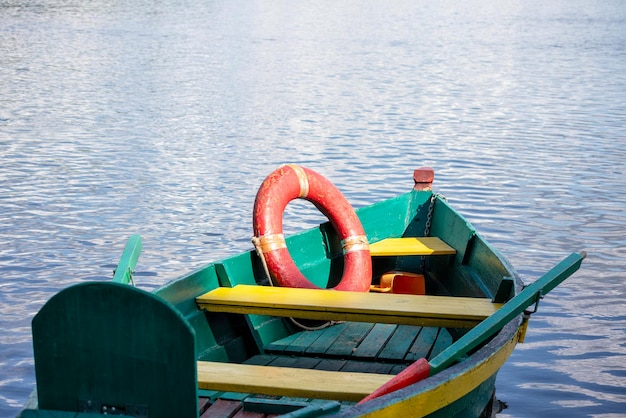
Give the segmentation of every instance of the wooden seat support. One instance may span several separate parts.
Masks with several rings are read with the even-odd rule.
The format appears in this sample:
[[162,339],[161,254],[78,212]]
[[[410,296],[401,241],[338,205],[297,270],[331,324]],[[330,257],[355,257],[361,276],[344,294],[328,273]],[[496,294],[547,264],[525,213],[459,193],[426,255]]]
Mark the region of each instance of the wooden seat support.
[[323,289],[307,289],[246,285],[238,285],[232,288],[219,287],[196,298],[197,305],[208,312],[223,312],[267,315],[308,319],[384,323],[407,325],[447,327],[472,327],[498,310],[502,304],[493,303],[488,298],[477,298],[354,292],[335,291]]
[[351,372],[341,372],[296,368],[199,361],[197,365],[198,377],[198,388],[226,392],[254,393],[272,396],[286,396],[303,398],[332,399],[336,400],[359,401],[391,379],[393,375]]

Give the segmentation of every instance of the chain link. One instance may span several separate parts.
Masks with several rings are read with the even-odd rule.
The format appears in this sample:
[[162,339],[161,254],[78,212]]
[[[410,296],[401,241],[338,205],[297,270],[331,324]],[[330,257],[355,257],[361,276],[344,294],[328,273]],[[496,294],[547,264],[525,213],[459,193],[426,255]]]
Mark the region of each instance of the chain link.
[[425,226],[424,236],[427,237],[429,236],[431,226],[434,207],[434,203],[438,195],[436,194],[432,194],[430,200],[426,223]]
[[[433,193],[430,199],[426,222],[425,227],[424,234],[425,238],[429,236],[431,227],[433,214],[434,210],[435,202],[438,197],[440,197],[445,200],[445,197],[442,195]],[[426,257],[422,255],[421,260],[421,269],[423,275],[426,271]]]

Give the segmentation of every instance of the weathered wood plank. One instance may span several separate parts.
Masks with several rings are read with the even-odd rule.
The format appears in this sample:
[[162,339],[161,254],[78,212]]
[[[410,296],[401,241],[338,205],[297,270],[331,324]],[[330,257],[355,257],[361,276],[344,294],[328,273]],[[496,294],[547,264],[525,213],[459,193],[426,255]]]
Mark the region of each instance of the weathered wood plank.
[[344,367],[348,360],[338,359],[324,359],[314,367],[318,370],[336,371],[340,371]]
[[449,332],[445,328],[441,328],[433,345],[429,355],[428,354],[428,359],[434,358],[438,355],[453,343],[453,339]]
[[325,353],[328,348],[332,345],[342,332],[346,325],[345,323],[340,323],[326,328],[317,332],[321,333],[320,334],[319,338],[314,341],[305,351],[308,354],[320,354]]
[[391,370],[395,365],[388,363],[378,363],[374,362],[362,361],[353,360],[346,363],[346,364],[341,370],[341,372],[355,372],[367,374],[370,373],[378,373],[387,375],[387,374],[391,375]]
[[282,352],[297,339],[299,335],[297,332],[288,336],[273,342],[269,344],[264,347],[265,350],[269,350],[275,352]]
[[319,338],[320,334],[316,332],[301,332],[295,340],[285,348],[284,352],[291,354],[299,354],[303,352],[313,343]]
[[405,357],[407,352],[412,345],[417,335],[418,335],[422,327],[400,325],[397,328],[391,338],[380,353],[378,357],[381,360],[403,360]]
[[339,337],[335,340],[334,344],[327,349],[325,353],[326,355],[335,356],[350,356],[369,331],[373,328],[374,324],[368,323],[348,323]]
[[211,312],[228,312],[246,314],[256,314],[329,320],[387,323],[409,325],[453,327],[472,327],[498,310],[501,305],[484,298],[477,298],[373,293],[357,292],[330,291],[325,289],[308,289],[260,286],[239,285],[232,288],[220,287],[200,296],[196,300],[201,308]]
[[353,353],[353,357],[370,358],[375,358],[385,345],[387,341],[396,329],[397,325],[387,324],[376,324],[372,330],[368,334]]
[[405,360],[410,361],[414,361],[420,358],[426,357],[430,352],[435,341],[438,333],[438,328],[428,327],[423,327],[411,347],[407,353]]
[[313,369],[320,362],[319,358],[306,357],[286,356],[276,356],[274,360],[268,364],[268,366],[277,367],[283,367],[300,368]]

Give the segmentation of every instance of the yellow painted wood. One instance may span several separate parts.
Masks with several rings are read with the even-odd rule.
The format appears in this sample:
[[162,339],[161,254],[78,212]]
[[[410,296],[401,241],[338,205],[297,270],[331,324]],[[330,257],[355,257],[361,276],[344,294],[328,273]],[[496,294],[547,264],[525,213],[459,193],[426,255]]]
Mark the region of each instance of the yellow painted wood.
[[322,289],[304,289],[262,286],[239,285],[232,288],[220,287],[196,298],[196,302],[202,309],[213,312],[224,312],[268,315],[309,319],[386,323],[405,325],[456,327],[472,327],[498,310],[503,305],[493,303],[488,298],[476,298],[394,294],[337,291]]
[[370,252],[372,256],[395,256],[418,255],[448,255],[455,254],[456,250],[437,237],[408,237],[406,238],[389,238],[370,244]]
[[359,401],[376,389],[390,380],[394,375],[366,373],[329,371],[282,367],[265,366],[199,361],[197,365],[198,375],[198,388],[202,389],[229,392],[253,393],[274,396],[283,396],[340,400],[351,401]]
[[424,392],[419,392],[414,395],[370,411],[362,416],[376,418],[391,418],[401,416],[423,417],[441,409],[466,395],[498,371],[510,356],[518,341],[518,334],[516,333],[513,338],[474,367],[464,371],[449,379],[442,379],[439,385],[428,387]]

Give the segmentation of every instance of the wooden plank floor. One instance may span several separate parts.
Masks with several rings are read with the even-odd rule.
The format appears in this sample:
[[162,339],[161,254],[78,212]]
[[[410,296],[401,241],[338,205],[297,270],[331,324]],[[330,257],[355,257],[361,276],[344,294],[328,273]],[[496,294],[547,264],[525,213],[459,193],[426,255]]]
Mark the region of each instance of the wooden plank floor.
[[[254,356],[247,360],[246,364],[352,372],[363,372],[389,374],[397,374],[418,358],[426,357],[430,359],[452,342],[452,335],[444,328],[422,327],[416,326],[348,322],[336,324],[321,330],[299,332],[266,346],[265,353]],[[223,416],[242,417],[270,417],[291,406],[308,402],[311,400],[228,393],[216,395],[217,401],[208,404],[201,417]],[[226,408],[231,408],[231,413],[225,412]]]
[[[344,322],[320,330],[299,332],[277,341],[265,347],[265,353],[251,357],[244,363],[265,366],[288,367],[350,372],[397,374],[417,359],[424,357],[430,359],[452,342],[452,335],[444,328],[423,327],[407,325],[376,324],[357,322]],[[271,417],[307,404],[311,400],[228,393],[215,395],[212,403],[201,399],[201,417],[206,418],[216,416],[243,417]]]
[[303,331],[277,341],[265,347],[266,353],[277,355],[299,356],[325,358],[341,358],[347,360],[364,360],[374,362],[410,363],[422,357],[430,358],[453,340],[446,328],[422,327],[416,326],[347,322],[335,325],[321,330],[311,331]]

